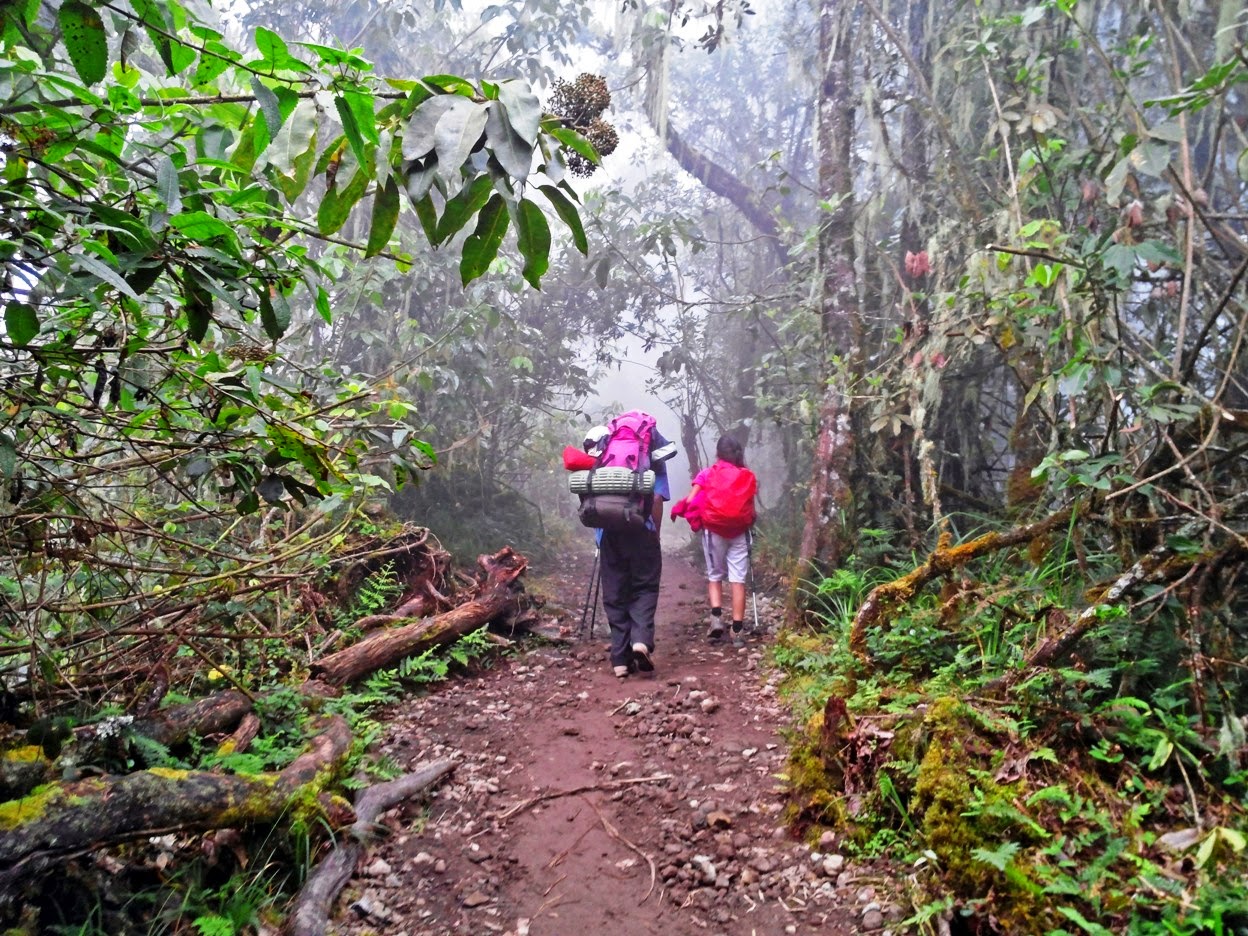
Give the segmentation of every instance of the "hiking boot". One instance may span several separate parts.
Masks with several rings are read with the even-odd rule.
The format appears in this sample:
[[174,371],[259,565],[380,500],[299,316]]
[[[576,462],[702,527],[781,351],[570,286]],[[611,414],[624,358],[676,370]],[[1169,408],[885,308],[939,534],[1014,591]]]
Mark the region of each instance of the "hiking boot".
[[708,641],[713,642],[717,642],[721,640],[724,634],[724,625],[721,619],[716,616],[711,616],[711,624],[707,636]]
[[636,665],[639,670],[645,672],[654,672],[654,665],[649,650],[646,644],[642,642],[638,642],[633,644],[632,648]]
[[743,648],[746,644],[744,629],[738,625],[734,625],[732,629],[732,643],[735,648]]
[[625,665],[618,665],[613,668],[614,675],[621,680],[625,678],[630,674],[630,668]]

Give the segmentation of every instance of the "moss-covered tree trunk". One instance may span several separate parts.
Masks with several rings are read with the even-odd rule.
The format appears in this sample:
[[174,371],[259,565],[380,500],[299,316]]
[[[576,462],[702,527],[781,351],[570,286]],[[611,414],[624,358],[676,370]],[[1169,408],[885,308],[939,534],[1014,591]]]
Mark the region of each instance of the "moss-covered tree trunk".
[[855,375],[860,372],[863,340],[855,271],[853,175],[851,158],[855,113],[852,70],[853,10],[844,0],[823,0],[820,7],[820,58],[822,73],[818,110],[819,132],[819,197],[830,208],[819,230],[821,326],[827,360],[812,478],[799,555],[800,561],[829,569],[838,564],[846,551],[851,527],[846,518],[853,497],[850,485],[856,440],[850,404]]
[[349,752],[352,735],[344,719],[336,716],[323,719],[306,752],[278,774],[246,776],[200,771],[184,771],[155,768],[122,776],[104,776],[41,786],[22,799],[0,804],[0,904],[14,900],[20,882],[80,853],[103,846],[174,831],[192,831],[277,822],[295,802],[315,803],[315,795]]

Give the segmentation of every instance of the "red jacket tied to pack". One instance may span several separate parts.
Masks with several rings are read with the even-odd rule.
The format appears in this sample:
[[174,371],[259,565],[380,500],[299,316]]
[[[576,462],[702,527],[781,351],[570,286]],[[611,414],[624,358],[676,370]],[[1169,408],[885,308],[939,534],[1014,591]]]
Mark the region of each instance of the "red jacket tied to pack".
[[734,538],[749,530],[755,519],[754,499],[757,489],[757,479],[752,471],[722,460],[717,462],[700,475],[700,518],[702,526],[725,538]]

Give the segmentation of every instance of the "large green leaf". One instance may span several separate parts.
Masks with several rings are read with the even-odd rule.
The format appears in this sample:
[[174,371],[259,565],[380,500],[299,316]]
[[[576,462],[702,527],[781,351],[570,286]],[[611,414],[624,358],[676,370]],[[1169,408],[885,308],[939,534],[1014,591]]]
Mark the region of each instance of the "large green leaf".
[[119,272],[100,259],[89,254],[84,253],[77,255],[74,259],[74,265],[80,269],[87,272],[131,298],[138,298],[132,287],[122,277]]
[[262,326],[269,337],[275,340],[281,338],[288,329],[291,318],[291,310],[288,302],[283,301],[275,303],[268,290],[262,288],[259,299]]
[[289,201],[293,201],[306,187],[315,155],[314,144],[317,134],[316,106],[310,101],[299,101],[294,110],[282,125],[269,147],[267,154],[268,162],[279,175],[278,184]]
[[346,138],[358,161],[363,163],[366,157],[363,137],[361,133],[361,128],[355,113],[346,99],[341,96],[335,96],[334,102]]
[[270,141],[275,137],[282,125],[282,117],[280,105],[276,93],[252,74],[250,81],[251,87],[262,112]]
[[574,245],[584,255],[588,255],[588,243],[580,217],[576,207],[566,195],[553,185],[542,185],[539,189],[550,201],[558,214],[572,232]]
[[181,192],[178,171],[172,160],[168,155],[163,155],[157,163],[157,195],[168,214],[179,214],[182,208]]
[[24,347],[39,334],[40,326],[36,311],[31,305],[11,300],[6,306],[4,319],[6,332],[9,339],[13,344],[19,347]]
[[595,164],[600,164],[600,158],[591,143],[584,137],[573,129],[560,127],[550,130],[550,135],[567,147]]
[[487,117],[487,107],[467,98],[457,96],[439,120],[434,135],[436,151],[438,155],[439,173],[448,179],[456,176],[484,133]]
[[356,171],[347,186],[341,190],[336,187],[329,187],[318,209],[317,218],[318,231],[325,235],[334,233],[342,227],[354,206],[366,193],[369,182],[369,178],[362,168]]
[[201,341],[205,336],[212,319],[213,307],[211,294],[195,274],[188,270],[184,274],[184,296],[188,338],[193,341]]
[[465,285],[485,273],[497,255],[509,224],[509,215],[506,209],[506,202],[502,195],[494,193],[480,212],[475,230],[465,241],[460,263],[461,281]]
[[454,95],[435,95],[418,106],[407,123],[402,140],[402,154],[404,159],[411,160],[421,159],[435,149],[435,132],[439,121],[456,99]]
[[191,211],[170,217],[170,225],[192,240],[207,242],[220,238],[231,248],[231,253],[237,253],[237,240],[233,227],[205,211]]
[[540,288],[540,279],[548,269],[551,235],[547,220],[539,205],[525,197],[519,204],[517,214],[518,246],[525,261],[522,273],[526,280],[535,288]]
[[490,150],[506,172],[520,182],[527,180],[531,167],[533,156],[533,149],[512,126],[505,110],[500,102],[494,101],[487,105],[486,135]]
[[386,180],[385,185],[379,188],[375,194],[370,231],[365,255],[370,258],[381,252],[388,244],[395,227],[399,210],[399,192],[396,180],[391,177]]
[[536,145],[541,115],[540,101],[527,82],[516,80],[503,81],[499,86],[498,100],[506,109],[508,121],[516,133],[532,148]]
[[468,220],[486,204],[494,185],[489,176],[479,176],[470,184],[463,187],[457,195],[446,203],[442,217],[437,225],[436,236],[431,239],[434,246],[438,246],[465,226]]
[[107,72],[108,44],[103,22],[97,10],[78,0],[66,0],[59,9],[58,17],[66,50],[77,74],[84,84],[91,85],[101,81]]

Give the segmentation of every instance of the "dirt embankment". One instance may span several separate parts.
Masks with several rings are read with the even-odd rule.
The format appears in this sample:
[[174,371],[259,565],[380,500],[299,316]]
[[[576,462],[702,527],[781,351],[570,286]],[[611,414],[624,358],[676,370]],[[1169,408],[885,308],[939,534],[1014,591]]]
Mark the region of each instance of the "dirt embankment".
[[[344,934],[510,934],[516,936],[628,936],[632,934],[750,934],[899,932],[900,908],[885,899],[886,882],[844,860],[828,835],[817,852],[791,838],[781,823],[785,749],[779,733],[787,716],[763,663],[766,635],[741,649],[705,641],[704,583],[686,559],[668,555],[658,615],[656,673],[618,680],[611,674],[601,611],[594,639],[539,646],[499,660],[493,668],[392,708],[382,749],[404,768],[449,754],[459,760],[455,773],[427,802],[408,804],[383,817],[395,834],[373,849],[337,904],[332,931]],[[550,610],[575,629],[590,573],[587,559],[542,579],[543,588],[558,595]],[[764,597],[759,606],[765,630],[773,630],[771,604]]]

